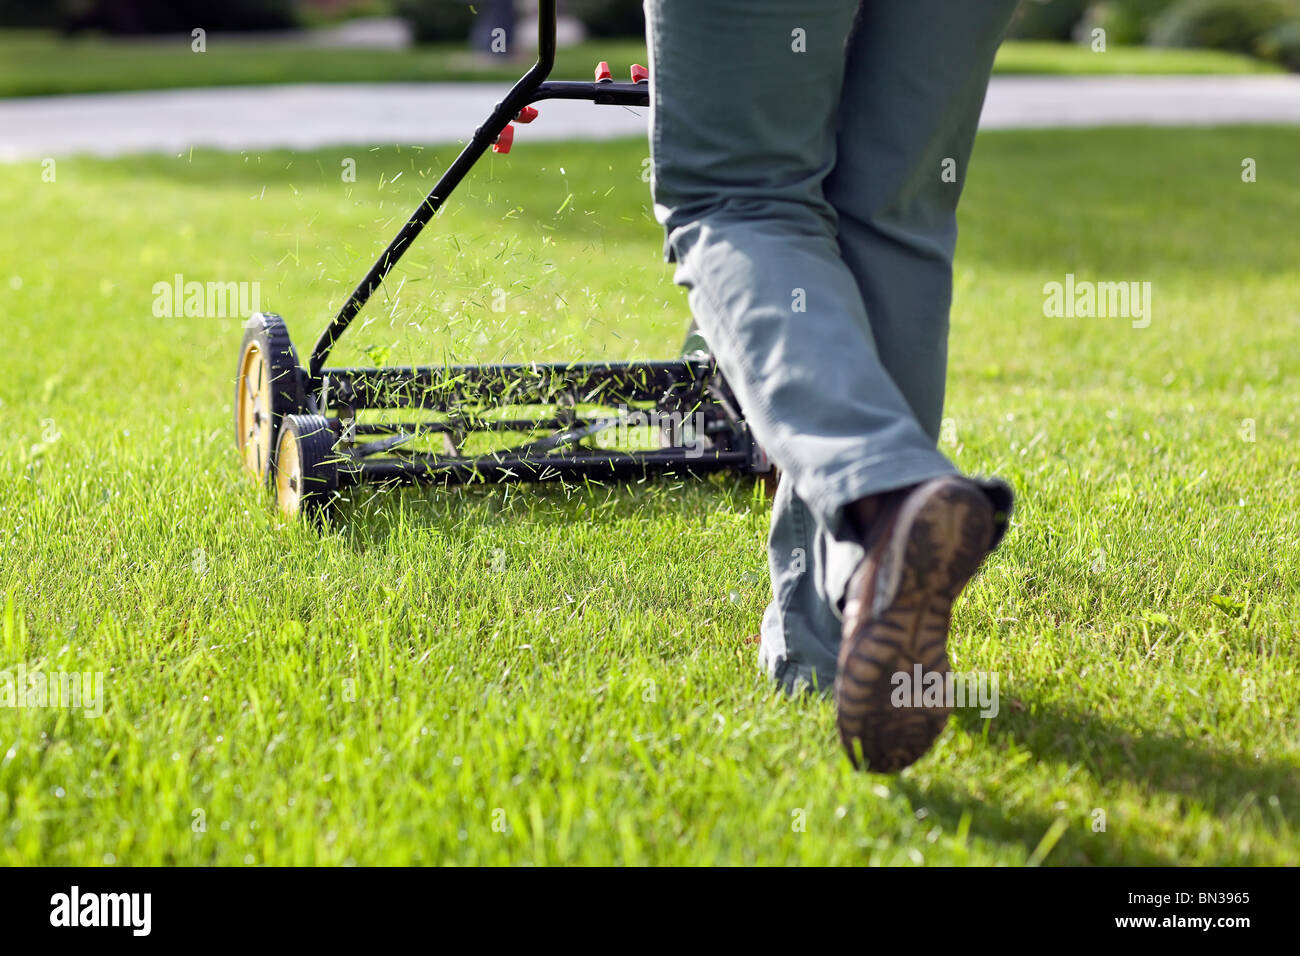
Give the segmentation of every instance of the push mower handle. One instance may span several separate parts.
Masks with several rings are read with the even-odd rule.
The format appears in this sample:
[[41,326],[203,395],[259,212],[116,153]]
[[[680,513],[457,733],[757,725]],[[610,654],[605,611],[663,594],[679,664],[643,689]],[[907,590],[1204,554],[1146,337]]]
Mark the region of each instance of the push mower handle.
[[476,140],[486,133],[493,142],[506,124],[518,114],[520,110],[535,100],[537,92],[554,68],[557,44],[557,0],[538,0],[538,53],[536,63],[512,88],[504,99],[498,104],[491,117],[476,133]]
[[491,145],[515,116],[533,101],[554,67],[557,42],[557,0],[538,0],[538,54],[536,63],[512,88],[484,124],[477,129],[472,139],[371,269],[318,339],[310,356],[307,369],[309,386],[313,392],[319,386],[324,363],[334,344],[393,266],[484,151]]
[[324,363],[335,343],[406,250],[481,156],[493,145],[516,117],[525,122],[520,112],[535,102],[546,99],[586,100],[598,104],[645,107],[649,105],[648,76],[643,69],[633,73],[632,83],[614,83],[606,71],[598,73],[597,82],[547,81],[555,63],[557,40],[557,0],[538,0],[538,53],[536,62],[499,103],[405,224],[318,339],[311,353],[306,370],[310,391],[314,393],[322,387]]
[[539,0],[538,17],[538,55],[537,62],[524,79],[534,79],[537,86],[548,77],[554,66],[557,44],[557,0]]

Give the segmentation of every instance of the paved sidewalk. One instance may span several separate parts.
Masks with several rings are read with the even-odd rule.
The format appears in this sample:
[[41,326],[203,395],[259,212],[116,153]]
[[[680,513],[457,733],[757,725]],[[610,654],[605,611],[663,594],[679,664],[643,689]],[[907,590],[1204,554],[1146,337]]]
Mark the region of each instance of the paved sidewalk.
[[[508,84],[331,84],[160,91],[0,99],[0,162],[84,153],[109,156],[143,152],[178,152],[194,147],[246,150],[361,144],[435,144],[465,141],[507,89]],[[1192,77],[994,77],[981,125],[989,129],[1131,125],[1214,125],[1244,123],[1300,124],[1300,76]],[[517,131],[516,149],[541,139],[597,139],[645,134],[647,110],[601,106],[571,101],[542,102],[540,120]]]
[[1300,125],[1300,76],[1273,75],[1265,76],[1173,76],[1125,77],[1014,76],[994,77],[980,126],[993,129],[1056,127],[1084,127],[1120,125],[1191,126],[1243,124]]

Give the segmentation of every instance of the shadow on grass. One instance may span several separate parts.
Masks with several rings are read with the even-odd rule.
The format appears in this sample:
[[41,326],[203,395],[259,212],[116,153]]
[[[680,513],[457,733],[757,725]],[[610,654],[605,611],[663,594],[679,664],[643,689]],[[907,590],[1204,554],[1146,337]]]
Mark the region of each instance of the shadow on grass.
[[[969,836],[1005,845],[1022,847],[1027,856],[1032,854],[1061,814],[1032,810],[1010,808],[1000,801],[986,802],[975,798],[957,787],[944,784],[919,785],[909,780],[896,783],[897,790],[907,795],[913,806],[923,807],[950,833],[957,831],[963,815],[969,815]],[[1053,865],[1096,865],[1175,866],[1181,863],[1176,857],[1148,845],[1129,842],[1101,833],[1073,824],[1063,832],[1044,862]]]
[[[1012,739],[1041,758],[1081,764],[1099,781],[1123,778],[1153,793],[1157,791],[1200,804],[1215,815],[1224,816],[1240,810],[1247,801],[1278,797],[1278,812],[1291,826],[1300,826],[1300,796],[1295,789],[1296,766],[1274,760],[1253,760],[1249,755],[1214,752],[1196,740],[1159,731],[1129,731],[1086,711],[1060,705],[1037,703],[1033,712],[1011,713],[990,728],[989,741],[995,744],[1002,738]],[[981,719],[972,711],[958,720],[978,724]],[[979,727],[966,727],[975,734]]]
[[[1279,800],[1272,813],[1291,827],[1300,826],[1300,800],[1294,788],[1296,767],[1276,760],[1256,761],[1247,756],[1215,752],[1194,740],[1158,731],[1131,731],[1077,708],[1038,702],[1031,712],[1006,712],[989,727],[988,741],[998,750],[1013,741],[1040,760],[1082,765],[1100,783],[1122,780],[1130,782],[1154,798],[1162,795],[1202,807],[1224,821],[1252,805],[1267,813],[1270,796]],[[971,815],[971,832],[1006,842],[1019,842],[1031,853],[1056,817],[1038,812],[1008,814],[1002,806],[983,803],[953,787],[903,785],[903,790],[955,828],[963,812]],[[1148,864],[1179,864],[1180,860],[1135,840],[1111,839],[1074,825],[1065,831],[1049,858],[1052,862]],[[982,720],[974,710],[961,710],[952,715],[954,723],[973,736],[983,733]]]

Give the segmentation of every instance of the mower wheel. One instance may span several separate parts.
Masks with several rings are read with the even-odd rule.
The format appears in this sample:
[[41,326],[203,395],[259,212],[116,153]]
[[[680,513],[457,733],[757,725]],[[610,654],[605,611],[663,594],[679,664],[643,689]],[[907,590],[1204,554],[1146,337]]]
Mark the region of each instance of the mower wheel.
[[234,411],[236,444],[246,470],[257,484],[269,481],[273,453],[283,417],[307,411],[305,379],[285,323],[278,314],[256,313],[244,325],[245,332],[238,361]]
[[278,507],[285,517],[292,519],[304,513],[316,518],[324,514],[338,485],[338,456],[334,449],[336,436],[328,419],[321,416],[292,414],[283,418],[275,455],[274,488]]

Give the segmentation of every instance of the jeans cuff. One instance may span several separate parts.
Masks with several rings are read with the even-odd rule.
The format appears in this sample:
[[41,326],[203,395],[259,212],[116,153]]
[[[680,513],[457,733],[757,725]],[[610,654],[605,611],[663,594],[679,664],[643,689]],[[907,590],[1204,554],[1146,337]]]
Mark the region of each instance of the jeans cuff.
[[798,493],[821,524],[838,538],[842,532],[844,506],[861,498],[910,486],[930,479],[959,473],[955,466],[937,449],[928,452],[915,452],[902,455],[881,455],[858,464],[852,468],[816,482],[806,496],[800,488]]

